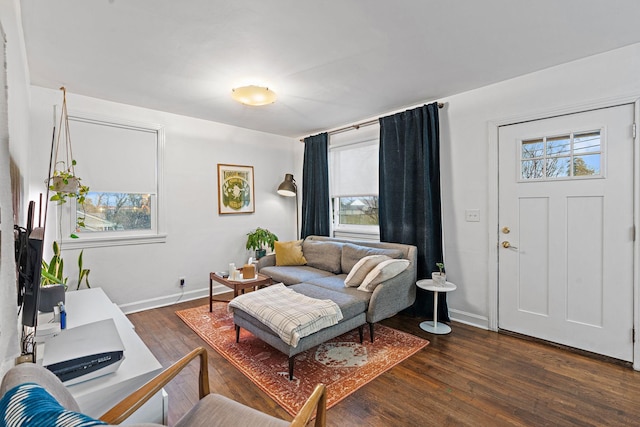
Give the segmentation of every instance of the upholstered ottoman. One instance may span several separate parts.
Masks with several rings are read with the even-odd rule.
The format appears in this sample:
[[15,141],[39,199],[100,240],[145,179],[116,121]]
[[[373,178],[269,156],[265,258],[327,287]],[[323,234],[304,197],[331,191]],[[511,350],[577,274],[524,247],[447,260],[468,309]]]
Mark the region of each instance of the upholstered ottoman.
[[[287,287],[297,292],[318,299],[329,299],[336,303],[342,312],[342,319],[337,324],[327,327],[307,336],[300,338],[296,346],[292,346],[281,339],[279,335],[266,325],[251,315],[237,308],[233,309],[234,322],[236,330],[236,342],[239,342],[240,328],[244,328],[255,336],[288,356],[288,364],[289,380],[293,379],[294,364],[296,355],[328,340],[359,327],[360,341],[363,342],[363,326],[366,322],[367,301],[355,296],[332,291],[308,284],[303,283]],[[269,288],[253,292],[256,294]]]

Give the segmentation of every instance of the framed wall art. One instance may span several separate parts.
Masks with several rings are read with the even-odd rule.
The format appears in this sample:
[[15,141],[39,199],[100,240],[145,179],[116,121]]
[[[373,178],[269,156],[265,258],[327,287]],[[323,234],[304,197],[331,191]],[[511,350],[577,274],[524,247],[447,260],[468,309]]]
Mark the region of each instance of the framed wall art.
[[219,214],[229,214],[252,213],[255,211],[254,179],[253,167],[249,166],[222,164],[218,164],[218,208]]

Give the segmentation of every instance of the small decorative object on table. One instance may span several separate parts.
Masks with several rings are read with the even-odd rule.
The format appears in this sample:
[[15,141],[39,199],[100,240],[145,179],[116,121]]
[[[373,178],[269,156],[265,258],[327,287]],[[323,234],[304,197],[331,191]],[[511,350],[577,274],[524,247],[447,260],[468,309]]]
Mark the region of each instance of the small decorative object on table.
[[446,275],[444,271],[444,263],[439,262],[435,264],[438,268],[440,272],[432,272],[432,276],[433,284],[436,286],[444,286],[446,282]]
[[254,264],[245,264],[242,269],[242,278],[246,280],[247,279],[252,279],[256,278],[256,268]]

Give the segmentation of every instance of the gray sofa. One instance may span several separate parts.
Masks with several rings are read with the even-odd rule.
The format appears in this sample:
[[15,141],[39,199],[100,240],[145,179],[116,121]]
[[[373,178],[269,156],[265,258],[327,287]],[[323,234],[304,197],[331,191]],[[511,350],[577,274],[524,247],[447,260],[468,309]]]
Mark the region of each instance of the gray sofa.
[[[301,339],[296,347],[291,347],[265,325],[250,315],[240,310],[234,310],[234,321],[238,341],[240,328],[246,329],[264,341],[286,354],[289,358],[289,377],[293,377],[294,356],[299,353],[353,329],[360,328],[360,337],[362,341],[362,325],[369,323],[370,340],[374,342],[374,323],[392,316],[413,304],[416,294],[416,258],[417,250],[416,246],[392,243],[357,241],[319,236],[309,236],[303,241],[302,250],[308,264],[297,266],[276,266],[275,255],[271,254],[261,258],[258,263],[259,272],[271,277],[275,283],[281,282],[298,292],[313,298],[322,299],[330,299],[337,303],[343,313],[343,319],[337,324]],[[408,259],[409,264],[406,270],[376,286],[373,292],[366,292],[354,287],[345,287],[345,279],[352,268],[364,256],[384,254],[392,258]]]

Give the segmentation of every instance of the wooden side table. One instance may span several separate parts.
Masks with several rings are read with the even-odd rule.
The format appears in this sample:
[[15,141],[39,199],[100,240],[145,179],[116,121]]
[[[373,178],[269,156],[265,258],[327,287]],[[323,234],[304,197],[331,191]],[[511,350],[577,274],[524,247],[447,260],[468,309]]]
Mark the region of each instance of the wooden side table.
[[449,292],[454,291],[457,287],[456,285],[450,282],[446,282],[444,286],[435,286],[432,279],[424,279],[419,281],[415,284],[420,288],[425,290],[434,292],[434,318],[433,322],[423,321],[425,322],[420,323],[420,328],[428,332],[435,334],[447,334],[451,332],[451,327],[448,325],[437,321],[438,293],[441,292]]
[[234,290],[234,298],[242,292],[244,294],[244,290],[253,288],[254,289],[264,286],[268,286],[272,284],[272,279],[264,274],[257,273],[257,279],[241,280],[231,280],[219,276],[213,272],[210,273],[209,298],[210,313],[212,310],[212,301],[218,301],[229,302],[225,300],[217,300],[213,298],[213,282],[215,281]]

